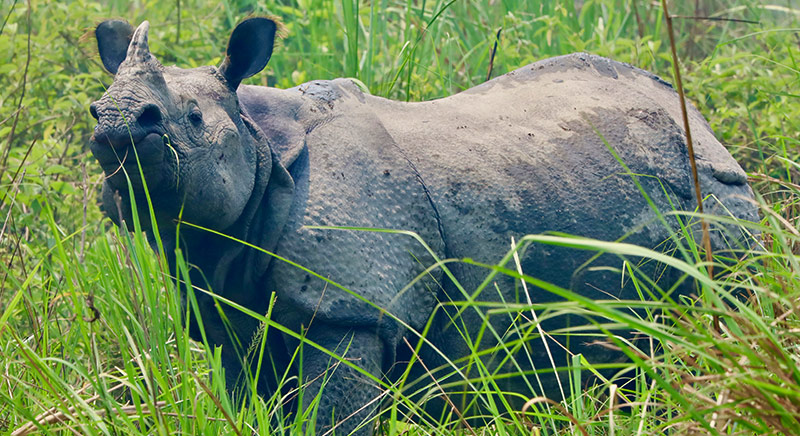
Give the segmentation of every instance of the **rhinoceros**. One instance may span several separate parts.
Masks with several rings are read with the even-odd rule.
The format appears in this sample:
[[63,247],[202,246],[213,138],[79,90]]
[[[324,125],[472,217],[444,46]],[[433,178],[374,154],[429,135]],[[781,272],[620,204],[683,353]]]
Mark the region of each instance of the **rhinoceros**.
[[[404,375],[423,397],[432,377],[445,377],[450,386],[480,374],[469,372],[464,359],[474,349],[496,351],[482,354],[486,370],[497,375],[498,388],[519,394],[509,402],[535,395],[562,398],[552,373],[532,377],[533,371],[565,366],[567,353],[551,335],[549,351],[540,339],[527,338],[526,358],[514,359],[500,343],[523,338],[508,310],[494,314],[458,304],[518,304],[535,308],[560,299],[537,286],[524,292],[514,274],[499,274],[482,287],[490,272],[480,264],[495,264],[509,252],[513,238],[552,231],[664,250],[675,246],[679,223],[673,211],[693,211],[697,206],[677,94],[668,83],[639,68],[582,52],[535,62],[455,95],[427,102],[398,102],[371,95],[351,79],[315,80],[287,90],[240,84],[266,67],[272,54],[277,24],[270,18],[256,17],[244,20],[232,31],[222,65],[188,69],[162,66],[148,50],[148,21],[134,28],[118,19],[99,24],[95,32],[102,64],[115,76],[112,86],[89,109],[97,121],[90,148],[106,175],[101,194],[104,211],[116,224],[131,226],[133,205],[147,212],[142,169],[156,223],[144,212],[140,218],[151,241],[159,237],[168,254],[180,250],[191,270],[191,284],[264,315],[275,295],[271,321],[285,330],[268,329],[269,374],[287,370],[309,382],[300,407],[309,407],[320,390],[316,428],[320,432],[335,425],[338,433],[368,433],[383,390],[375,379],[394,381]],[[525,274],[594,300],[641,298],[619,274],[623,260],[618,256],[534,243],[520,251],[519,267]],[[740,220],[757,220],[757,210],[743,170],[715,137],[701,113],[689,107],[699,179],[706,211]],[[221,347],[226,380],[232,390],[241,383],[243,369],[255,364],[242,357],[259,330],[258,320],[223,304],[224,321],[211,294],[195,293],[204,331],[192,319],[190,335]],[[564,347],[597,363],[619,358],[606,348],[589,346],[589,339],[574,339]],[[575,324],[576,317],[550,316],[540,324],[550,332]],[[718,229],[712,234],[715,249],[737,244],[738,236]],[[664,290],[681,281],[680,275],[653,267]],[[266,375],[256,382],[262,395],[275,393],[275,376]],[[302,362],[291,357],[302,342],[317,344],[304,347]],[[349,365],[337,361],[322,349],[344,356]],[[440,265],[439,259],[472,259]],[[442,400],[431,400],[431,408],[444,407]],[[689,279],[675,289],[685,293]]]

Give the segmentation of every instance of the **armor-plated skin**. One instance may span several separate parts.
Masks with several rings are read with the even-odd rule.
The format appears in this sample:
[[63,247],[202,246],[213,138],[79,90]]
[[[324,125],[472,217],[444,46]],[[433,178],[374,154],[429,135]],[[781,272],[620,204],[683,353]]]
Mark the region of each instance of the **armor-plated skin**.
[[[276,25],[269,19],[253,17],[235,28],[223,65],[189,70],[160,66],[147,49],[147,22],[134,31],[120,20],[101,23],[96,33],[103,63],[117,77],[105,96],[91,106],[98,123],[91,148],[109,177],[103,187],[104,210],[116,223],[131,222],[126,183],[116,159],[135,150],[142,164],[161,236],[168,251],[175,248],[175,220],[179,218],[242,240],[304,266],[358,294],[360,299],[294,266],[220,236],[182,226],[180,243],[192,269],[192,282],[259,313],[266,313],[271,293],[277,294],[273,320],[344,356],[375,376],[397,377],[410,354],[403,338],[416,345],[417,335],[433,317],[428,340],[452,360],[469,353],[458,329],[449,323],[455,306],[438,304],[465,298],[438,267],[401,294],[435,259],[411,236],[396,233],[315,229],[308,226],[342,226],[406,230],[419,234],[440,259],[468,257],[492,265],[508,252],[512,238],[552,231],[656,247],[671,236],[608,147],[613,148],[660,211],[692,211],[696,206],[677,96],[669,85],[647,72],[593,55],[575,54],[537,62],[448,98],[422,103],[395,102],[366,94],[350,80],[315,81],[286,90],[238,84],[262,69],[271,55]],[[699,112],[690,108],[699,174],[707,212],[755,221],[757,215],[745,174],[715,137]],[[595,299],[639,298],[630,287],[621,287],[619,275],[607,269],[580,268],[594,253],[537,245],[525,250],[520,263],[525,273]],[[377,403],[362,408],[381,393],[373,381],[341,364],[329,374],[319,405],[318,432],[338,421],[337,433],[350,431],[374,414]],[[222,347],[229,387],[235,386],[241,369],[239,354],[210,297],[197,293],[207,338]],[[486,301],[525,302],[512,278],[497,276],[496,283],[477,298]],[[505,389],[526,395],[560,396],[552,376],[543,376],[542,392],[522,378],[507,378]],[[330,356],[306,345],[303,358],[303,378],[310,381],[330,368]],[[489,271],[454,262],[448,266],[467,293],[477,289]],[[273,333],[269,336],[270,356],[277,365],[286,365],[298,342],[292,336]],[[259,326],[256,321],[235,309],[224,310],[244,348]],[[533,348],[533,360],[520,359],[521,368],[506,362],[500,372],[550,368],[545,350]],[[606,349],[578,343],[570,347],[595,362],[619,358]],[[125,160],[140,210],[145,210],[135,160]],[[433,347],[423,347],[419,354],[429,369],[445,362]],[[475,310],[465,310],[461,322],[474,334],[482,327]],[[506,314],[490,318],[495,332],[507,332],[512,319]],[[590,265],[621,268],[620,258],[604,254]],[[562,316],[543,323],[545,330],[563,328],[569,320]],[[531,289],[534,304],[557,299],[539,289]],[[308,405],[320,385],[319,379],[305,392],[303,408]],[[274,381],[267,377],[258,385],[264,395],[274,390]],[[491,353],[485,359],[495,369],[505,356]],[[729,242],[716,231],[713,245],[724,248]],[[498,340],[488,333],[480,345],[491,348]],[[565,352],[555,352],[558,365],[566,365]],[[668,273],[662,277],[664,290],[675,277]],[[415,366],[410,380],[427,375]],[[194,322],[192,336],[202,337]],[[678,229],[674,216],[667,221]],[[356,431],[369,433],[370,425]]]

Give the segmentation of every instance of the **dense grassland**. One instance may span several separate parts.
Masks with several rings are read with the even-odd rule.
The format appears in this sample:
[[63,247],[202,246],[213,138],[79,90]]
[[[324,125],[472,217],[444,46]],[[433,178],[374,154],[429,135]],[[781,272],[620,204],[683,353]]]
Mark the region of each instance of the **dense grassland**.
[[[285,23],[285,33],[266,71],[249,82],[285,88],[316,78],[354,77],[374,94],[412,102],[446,96],[485,81],[488,75],[496,76],[538,59],[584,50],[648,69],[671,80],[672,62],[660,3],[634,0],[495,0],[467,1],[387,0],[167,1],[1,0],[0,5],[0,313],[0,434],[247,434],[302,430],[300,423],[314,416],[285,415],[278,397],[235,403],[225,396],[220,377],[208,377],[219,366],[219,353],[187,339],[174,279],[140,234],[120,231],[103,218],[96,201],[103,175],[86,148],[93,124],[87,108],[113,80],[102,70],[92,39],[83,37],[100,20],[111,17],[151,21],[150,47],[163,63],[189,67],[219,63],[231,28],[249,14],[273,14]],[[560,303],[558,311],[594,311],[600,327],[644,331],[650,339],[647,351],[625,347],[632,362],[617,369],[633,381],[624,385],[602,378],[591,388],[582,387],[597,371],[576,356],[564,389],[569,398],[558,405],[535,398],[526,409],[510,414],[488,394],[484,401],[497,417],[489,427],[474,427],[452,412],[444,417],[429,417],[402,386],[386,386],[387,409],[379,423],[386,434],[661,434],[800,434],[800,206],[800,3],[794,0],[708,0],[671,2],[671,14],[709,19],[676,18],[676,35],[686,91],[749,175],[760,200],[762,221],[747,225],[762,241],[737,259],[717,262],[711,279],[697,247],[689,243],[691,258],[678,261],[677,266],[700,284],[699,299],[665,303],[633,302],[650,316],[633,321],[621,305],[603,301],[590,308],[577,300]],[[634,256],[647,253],[627,246],[586,241],[587,248]],[[485,378],[474,383],[475,390],[491,392],[492,380]]]

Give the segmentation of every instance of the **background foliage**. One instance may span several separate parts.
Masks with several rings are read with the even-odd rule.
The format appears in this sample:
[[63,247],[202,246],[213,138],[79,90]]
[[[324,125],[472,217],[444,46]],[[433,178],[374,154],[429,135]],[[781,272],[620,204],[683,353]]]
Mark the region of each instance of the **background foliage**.
[[[188,340],[180,325],[180,307],[163,266],[138,235],[113,230],[96,205],[102,173],[86,148],[93,124],[87,108],[113,80],[102,70],[92,39],[85,37],[97,22],[110,17],[151,21],[150,47],[162,63],[190,67],[219,63],[231,28],[249,14],[271,14],[284,21],[286,33],[266,71],[249,82],[286,88],[317,78],[355,77],[374,94],[412,102],[446,96],[487,80],[492,47],[501,28],[491,76],[499,75],[538,59],[582,50],[622,60],[671,79],[671,64],[660,3],[635,0],[435,0],[293,0],[169,1],[1,0],[0,14],[0,309],[0,432],[19,430],[46,411],[60,418],[36,424],[41,432],[200,434],[267,428],[280,411],[272,400],[238,408],[224,396],[217,380],[206,377],[215,354]],[[752,178],[756,191],[764,198],[762,227],[767,251],[744,259],[721,281],[753,291],[752,306],[725,315],[744,328],[734,335],[699,334],[693,325],[680,332],[692,339],[662,361],[679,393],[661,396],[659,388],[642,389],[631,402],[663,401],[663,409],[633,406],[627,417],[613,419],[606,391],[578,395],[560,409],[544,410],[531,424],[536,433],[577,432],[565,415],[583,423],[593,434],[638,433],[672,428],[731,434],[800,433],[800,376],[797,371],[798,225],[800,89],[798,6],[796,0],[707,0],[672,2],[672,14],[748,21],[677,19],[677,36],[687,92]],[[386,431],[416,430],[390,415]]]

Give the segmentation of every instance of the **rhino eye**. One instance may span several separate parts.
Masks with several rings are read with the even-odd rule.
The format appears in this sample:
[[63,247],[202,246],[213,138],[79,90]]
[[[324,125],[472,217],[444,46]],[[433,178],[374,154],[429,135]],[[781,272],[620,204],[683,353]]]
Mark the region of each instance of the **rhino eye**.
[[194,125],[198,125],[202,123],[202,115],[201,111],[197,108],[195,107],[190,111],[188,115],[189,119]]

